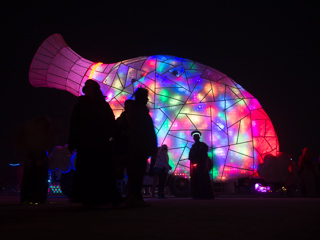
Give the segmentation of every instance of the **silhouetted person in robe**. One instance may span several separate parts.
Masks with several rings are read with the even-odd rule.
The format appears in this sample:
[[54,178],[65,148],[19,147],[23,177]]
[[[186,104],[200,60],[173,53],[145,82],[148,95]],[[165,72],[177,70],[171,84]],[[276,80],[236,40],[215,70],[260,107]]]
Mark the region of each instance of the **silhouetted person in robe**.
[[115,205],[121,201],[121,196],[117,189],[112,158],[113,152],[113,148],[110,139],[113,137],[115,129],[115,118],[113,112],[102,93],[98,83],[90,79],[87,80],[83,89],[84,96],[80,96],[78,101],[73,110],[71,117],[70,133],[68,147],[71,152],[77,151],[76,171],[75,173],[74,186],[72,190],[72,200],[75,202],[80,202],[86,205],[94,205],[111,203]]
[[119,127],[121,131],[126,132],[127,142],[128,140],[128,146],[126,150],[127,153],[125,159],[125,166],[128,178],[128,190],[125,202],[129,207],[142,207],[150,205],[144,201],[141,192],[142,186],[147,164],[147,161],[150,156],[157,156],[157,140],[152,119],[149,114],[149,110],[146,105],[148,101],[148,90],[143,88],[138,88],[134,94],[135,99],[124,111],[119,120]]
[[317,193],[316,188],[316,179],[318,175],[319,177],[319,173],[316,161],[313,155],[313,154],[309,148],[305,147],[303,150],[303,154],[299,157],[298,172],[300,173],[301,177],[302,196],[307,197],[315,197]]
[[52,125],[50,120],[46,117],[40,117],[29,121],[22,126],[18,131],[15,146],[16,153],[18,153],[20,157],[24,158],[24,168],[20,194],[22,204],[41,204],[46,202],[48,190],[48,153],[49,149],[52,145],[53,138],[52,133]]
[[197,199],[214,199],[213,191],[209,174],[209,170],[207,166],[208,156],[208,145],[200,141],[201,132],[196,130],[191,133],[191,135],[195,142],[192,146],[189,153],[190,166],[191,176],[191,180],[190,184],[191,188],[191,194],[192,198]]

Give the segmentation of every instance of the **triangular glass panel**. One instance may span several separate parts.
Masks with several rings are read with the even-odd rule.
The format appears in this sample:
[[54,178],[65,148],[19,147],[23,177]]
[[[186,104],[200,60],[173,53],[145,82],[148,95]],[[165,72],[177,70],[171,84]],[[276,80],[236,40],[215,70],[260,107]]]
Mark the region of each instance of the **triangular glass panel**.
[[181,113],[197,115],[208,116],[210,116],[211,112],[210,111],[210,105],[208,105],[204,103],[199,103],[195,104],[188,104],[184,105],[182,109],[181,108]]
[[268,141],[266,141],[264,137],[254,137],[253,140],[254,147],[258,150],[259,153],[263,156],[268,153],[272,151],[273,150],[269,144]]
[[128,70],[127,77],[126,81],[125,86],[126,87],[131,84],[133,80],[137,80],[141,78],[143,74],[143,72],[139,70],[133,68],[129,68]]
[[[238,168],[238,171],[243,170],[249,170],[253,171],[253,164],[254,162],[253,157],[248,156],[241,154],[237,152],[231,151],[229,148],[228,156],[226,160],[226,164],[229,168],[230,167]],[[252,147],[249,151],[253,151]]]
[[180,101],[185,102],[189,96],[189,92],[186,89],[182,88],[157,88],[156,90],[156,94],[164,96],[175,99]]
[[212,88],[215,100],[218,101],[225,100],[225,90],[226,86],[225,85],[214,82],[211,81]]
[[174,106],[162,108],[161,109],[169,118],[172,121],[174,121],[176,117],[179,113],[181,109],[184,106],[182,105],[178,106]]
[[142,60],[148,59],[147,58],[147,56],[142,56],[134,58],[133,58],[122,61],[121,63],[124,64],[128,65],[128,64],[141,61]]
[[119,67],[118,72],[118,74],[122,87],[125,87],[126,83],[127,76],[129,68],[129,67],[123,64],[122,63]]
[[254,150],[254,169],[257,169],[258,165],[263,163],[263,159],[261,155],[259,153],[255,147]]
[[191,69],[195,70],[199,70],[203,71],[206,67],[206,65],[196,62],[195,62]]
[[245,98],[254,98],[253,95],[252,96],[249,92],[242,88],[239,88],[240,91],[244,97]]
[[229,108],[242,100],[238,99],[236,100],[226,100],[225,103],[226,103],[225,106],[227,110]]
[[239,143],[235,145],[230,145],[230,148],[229,149],[240,154],[245,155],[252,158],[253,156],[253,149],[252,142],[248,142],[244,143]]
[[141,68],[145,61],[145,59],[141,59],[143,60],[139,60],[135,62],[129,63],[125,63],[126,65],[132,68],[137,69],[137,70]]
[[163,61],[163,62],[169,59],[170,57],[169,56],[161,55],[156,55],[157,59],[157,61]]
[[166,78],[165,77],[158,74],[156,76],[156,88],[171,87],[181,87],[178,85],[174,82]]
[[157,79],[156,78],[156,71],[151,71],[153,72],[147,73],[145,77],[147,77],[153,80]]
[[186,74],[186,75],[187,78],[191,78],[199,76],[201,76],[203,72],[202,70],[185,70]]
[[111,86],[113,82],[113,80],[116,74],[117,74],[118,68],[114,68],[107,76],[103,82],[105,84]]
[[[182,148],[170,149],[170,145],[169,148],[168,154],[169,158],[169,165],[172,166],[176,166],[179,160],[180,159],[183,152],[184,148]],[[176,169],[176,172],[174,173],[178,173],[180,170],[181,169]],[[174,167],[171,169],[174,170]]]
[[273,151],[274,150],[279,149],[277,148],[278,146],[278,139],[275,137],[270,137],[266,136],[265,138],[271,147]]
[[187,103],[194,103],[201,102],[205,97],[211,90],[211,84],[209,80],[207,80],[200,78],[200,79],[194,89],[190,95],[189,99],[188,99]]
[[276,135],[272,122],[269,120],[267,120],[266,123],[266,136],[271,137],[276,137]]
[[[200,77],[199,75],[198,77],[190,78],[187,79],[190,91],[193,91],[196,85],[197,85],[201,78]],[[185,73],[184,76],[185,78]]]
[[187,145],[187,141],[179,138],[177,138],[168,134],[167,134],[166,138],[164,140],[164,145],[165,143],[168,147],[169,148],[183,148]]
[[167,117],[160,109],[150,109],[149,112],[150,110],[150,115],[153,120],[154,125],[157,130],[159,130],[162,126]]
[[180,58],[176,57],[173,57],[169,59],[165,61],[165,62],[174,66],[177,66],[181,64]]
[[115,65],[115,63],[111,63],[110,65],[109,63],[104,72],[107,73],[109,73],[112,69],[113,71],[113,69]]
[[110,89],[110,86],[109,86],[105,84],[101,84],[100,87],[100,89],[103,95],[105,96],[107,91]]
[[161,146],[162,145],[165,138],[170,128],[171,128],[172,122],[167,118],[164,122],[159,130],[157,135],[158,141],[158,146]]
[[252,110],[251,112],[251,116],[252,120],[257,120],[261,119],[259,120],[265,119],[269,119],[267,116],[260,111],[261,109],[257,110]]
[[188,117],[196,127],[197,129],[202,130],[211,130],[211,118],[209,117],[193,115],[187,114]]
[[254,172],[253,170],[240,169],[231,167],[227,165],[224,168],[223,172],[223,176],[221,177],[221,181],[230,180],[234,180],[242,178],[246,178],[252,176]]
[[145,72],[149,73],[150,72],[154,71],[156,67],[156,56],[152,56],[148,57],[141,68],[142,71]]
[[119,77],[117,73],[112,84],[113,89],[114,88],[121,89],[123,88],[122,82],[121,82]]
[[201,77],[212,81],[216,81],[215,82],[220,80],[223,76],[222,76],[216,72],[216,70],[212,68],[208,67],[204,70],[204,71]]
[[186,69],[191,69],[194,63],[195,62],[187,59],[180,58],[182,59],[180,59],[186,71]]
[[182,101],[177,100],[172,98],[164,97],[166,96],[156,95],[155,98],[155,105],[156,103],[155,107],[158,108],[172,106],[184,104],[184,102]]
[[153,81],[153,80],[146,77],[143,77],[138,80],[138,81],[143,84],[149,89],[153,92],[155,91],[155,81]]
[[115,98],[113,99],[110,101],[109,100],[110,107],[114,110],[123,110],[124,108]]
[[196,130],[196,127],[191,121],[185,114],[179,114],[175,120],[175,121],[172,125],[171,129],[169,130],[178,130],[182,131],[189,130]]
[[215,102],[215,101],[212,90],[211,91],[207,93],[207,94],[201,102]]
[[227,121],[228,126],[230,126],[237,122],[246,116],[250,113],[243,100],[242,100],[238,102],[230,107],[231,108],[226,109],[226,113]]
[[233,81],[229,78],[227,77],[225,77],[223,78],[218,81],[220,84],[224,84],[229,86],[237,88],[236,87],[236,86]]
[[174,66],[166,63],[160,62],[158,61],[156,65],[156,71],[157,73],[162,75],[163,74],[173,68],[174,68]]
[[124,108],[124,104],[127,99],[131,99],[130,98],[132,95],[129,93],[123,91],[116,96],[115,97],[115,98]]
[[239,134],[237,143],[247,142],[248,141],[252,141],[252,127],[251,116],[249,113],[249,115],[242,119],[241,118]]
[[239,131],[240,122],[238,122],[234,124],[228,128],[228,135],[229,141],[229,145],[236,144],[237,142]]
[[251,110],[260,109],[261,107],[261,106],[257,99],[253,98],[249,98],[251,99],[244,99],[244,100],[246,103],[250,111]]
[[105,95],[106,97],[106,101],[108,102],[114,98],[116,96],[122,92],[122,90],[116,89],[115,89],[111,87],[106,93]]
[[180,86],[186,89],[186,90],[190,90],[189,89],[188,83],[185,77],[185,74],[183,74],[179,77],[177,77],[169,72],[167,72],[161,76],[164,77],[164,78],[169,80],[173,82],[177,85],[177,87],[179,86],[180,88]]
[[258,137],[262,136],[261,137],[265,136],[266,124],[266,120],[252,120],[252,133],[254,137]]
[[227,87],[225,89],[225,100],[239,99],[239,97],[231,90],[229,89],[231,88]]
[[[188,141],[194,142],[193,138],[190,136],[191,132],[192,131],[176,130],[171,130],[167,133],[178,138]],[[174,126],[174,123],[173,124]]]
[[227,133],[223,130],[223,127],[216,124],[212,122],[212,145],[214,148],[226,146],[229,144],[228,137]]

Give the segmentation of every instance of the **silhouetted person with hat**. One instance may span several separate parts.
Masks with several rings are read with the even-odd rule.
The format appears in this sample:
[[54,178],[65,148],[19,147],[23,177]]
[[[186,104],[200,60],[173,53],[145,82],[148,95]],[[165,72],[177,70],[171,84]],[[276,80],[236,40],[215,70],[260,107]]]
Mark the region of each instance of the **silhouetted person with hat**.
[[149,114],[149,110],[146,105],[148,101],[148,90],[143,88],[138,88],[134,94],[134,101],[128,105],[118,121],[119,125],[118,126],[121,131],[125,130],[128,143],[128,147],[125,151],[127,152],[125,159],[125,166],[128,178],[128,190],[126,199],[124,204],[126,204],[130,207],[142,207],[150,205],[144,201],[141,192],[142,186],[147,164],[147,161],[150,156],[157,156],[157,138],[154,129],[153,121]]
[[190,184],[191,186],[191,196],[195,199],[214,199],[213,191],[209,175],[209,169],[207,168],[208,154],[208,145],[200,141],[201,132],[197,130],[190,133],[195,142],[192,146],[189,153],[191,180]]
[[121,201],[121,196],[117,189],[112,158],[113,150],[110,138],[114,136],[115,126],[115,118],[113,112],[102,93],[98,83],[90,79],[87,80],[83,89],[84,96],[80,96],[78,101],[73,110],[71,117],[70,133],[68,147],[71,152],[77,151],[77,158],[74,185],[72,193],[73,201],[82,203],[86,205],[94,205],[110,203],[115,205]]

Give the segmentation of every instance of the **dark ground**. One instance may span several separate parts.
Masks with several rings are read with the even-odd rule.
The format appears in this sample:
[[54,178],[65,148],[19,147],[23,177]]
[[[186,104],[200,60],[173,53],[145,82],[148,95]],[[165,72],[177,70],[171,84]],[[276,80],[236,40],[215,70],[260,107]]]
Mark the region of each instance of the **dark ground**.
[[19,205],[19,197],[0,197],[0,240],[15,239],[249,239],[319,239],[320,207],[320,198],[297,198],[279,197],[241,196],[231,195],[229,196],[219,196],[212,200],[195,200],[188,198],[169,198],[165,199],[145,198],[153,206],[144,208],[118,209],[107,208],[87,209],[78,204],[68,202],[68,198],[49,198],[49,204],[39,205]]

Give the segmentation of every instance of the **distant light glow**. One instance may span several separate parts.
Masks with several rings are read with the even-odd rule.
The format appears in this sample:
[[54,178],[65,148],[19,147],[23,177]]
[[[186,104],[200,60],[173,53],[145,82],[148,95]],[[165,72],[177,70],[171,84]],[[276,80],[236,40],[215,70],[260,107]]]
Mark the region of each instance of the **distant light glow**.
[[49,193],[58,194],[62,193],[62,191],[60,185],[50,185],[48,191]]
[[255,186],[255,191],[260,192],[267,193],[265,192],[270,192],[271,190],[272,189],[268,186],[262,186],[261,183],[256,183]]
[[9,164],[10,167],[13,167],[20,166],[19,162],[18,164]]
[[[190,133],[195,130],[202,131],[201,140],[209,146],[209,155],[213,160],[214,166],[210,173],[213,180],[222,181],[253,176],[258,172],[256,166],[262,162],[265,155],[270,154],[276,155],[279,151],[278,139],[270,119],[257,100],[241,86],[232,79],[215,69],[192,60],[166,55],[159,55],[136,58],[109,64],[95,63],[83,58],[70,49],[60,34],[54,34],[47,39],[38,50],[32,62],[29,73],[29,78],[32,85],[36,87],[51,87],[66,90],[77,96],[81,95],[81,87],[88,78],[98,81],[102,91],[114,112],[116,118],[123,112],[125,100],[132,98],[132,94],[139,86],[149,90],[149,99],[148,106],[154,122],[155,131],[158,137],[158,145],[166,144],[169,148],[169,161],[175,175],[189,177],[190,165],[188,158],[189,151],[194,141]],[[50,62],[47,58],[52,58]]]

